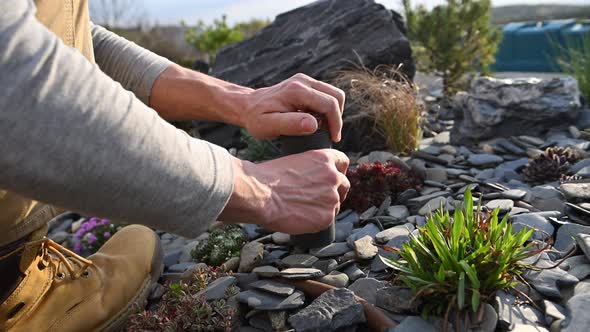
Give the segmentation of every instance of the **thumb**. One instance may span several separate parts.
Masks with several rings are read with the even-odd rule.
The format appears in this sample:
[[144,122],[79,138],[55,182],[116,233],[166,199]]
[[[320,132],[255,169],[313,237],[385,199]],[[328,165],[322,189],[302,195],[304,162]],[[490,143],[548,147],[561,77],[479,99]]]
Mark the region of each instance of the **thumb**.
[[317,130],[318,126],[317,120],[312,115],[301,112],[293,112],[281,113],[277,112],[275,113],[268,113],[263,115],[260,119],[259,127],[261,136],[271,139],[282,135],[295,136],[312,134]]

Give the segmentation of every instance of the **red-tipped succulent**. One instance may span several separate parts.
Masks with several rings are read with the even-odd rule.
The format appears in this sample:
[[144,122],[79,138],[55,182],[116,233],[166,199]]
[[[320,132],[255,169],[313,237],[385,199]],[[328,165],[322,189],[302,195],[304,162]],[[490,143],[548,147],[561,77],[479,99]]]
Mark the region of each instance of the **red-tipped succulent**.
[[347,176],[351,184],[350,190],[344,204],[344,208],[350,208],[358,212],[362,212],[372,205],[378,206],[387,196],[391,196],[394,201],[399,194],[408,189],[417,188],[421,185],[422,181],[413,171],[407,171],[392,161],[388,161],[385,165],[378,161],[374,163],[361,164],[356,168],[348,169]]

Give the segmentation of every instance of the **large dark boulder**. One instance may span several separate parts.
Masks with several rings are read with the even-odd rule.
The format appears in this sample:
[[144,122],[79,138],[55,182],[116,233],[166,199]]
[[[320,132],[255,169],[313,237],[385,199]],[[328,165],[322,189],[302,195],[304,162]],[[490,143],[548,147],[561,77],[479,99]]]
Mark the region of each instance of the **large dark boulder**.
[[397,65],[401,63],[407,74],[413,77],[415,71],[409,43],[403,32],[403,25],[399,15],[370,0],[325,0],[312,3],[277,16],[274,22],[251,38],[223,49],[218,53],[211,75],[239,84],[256,88],[275,84],[300,72],[321,80],[329,80],[336,72],[361,61],[365,66],[372,68],[381,64]]
[[[405,36],[404,25],[400,15],[371,0],[321,0],[279,15],[274,22],[251,38],[222,49],[217,56],[211,74],[216,77],[242,85],[257,88],[276,84],[300,72],[320,80],[328,82],[340,71],[361,64],[370,69],[382,65],[401,66],[401,70],[412,79],[415,69],[409,42]],[[355,116],[359,111],[349,106],[345,112],[344,143],[339,146],[344,151],[368,151],[381,148],[385,145],[383,138],[374,136],[373,125],[368,118]],[[227,131],[227,135],[232,136],[236,133]]]

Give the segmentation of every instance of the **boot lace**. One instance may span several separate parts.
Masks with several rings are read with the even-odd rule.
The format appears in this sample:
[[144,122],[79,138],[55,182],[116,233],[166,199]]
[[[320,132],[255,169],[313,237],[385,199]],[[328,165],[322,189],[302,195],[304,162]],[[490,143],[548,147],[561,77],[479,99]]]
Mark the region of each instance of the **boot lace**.
[[43,258],[41,263],[44,268],[53,265],[55,268],[56,274],[56,278],[60,279],[64,279],[65,275],[61,268],[64,267],[71,279],[76,279],[82,277],[87,277],[89,274],[88,267],[94,264],[92,261],[87,259],[64,247],[48,238],[45,237],[41,239],[23,243],[6,254],[0,257],[1,260],[26,249],[37,246],[40,247],[39,253]]

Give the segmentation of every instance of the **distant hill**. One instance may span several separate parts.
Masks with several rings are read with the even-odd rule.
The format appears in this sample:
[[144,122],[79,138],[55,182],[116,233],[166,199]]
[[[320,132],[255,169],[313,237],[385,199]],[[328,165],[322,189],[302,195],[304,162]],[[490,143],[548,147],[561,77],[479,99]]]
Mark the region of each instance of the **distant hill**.
[[586,19],[590,18],[590,5],[511,5],[509,6],[494,7],[492,11],[492,22],[495,24],[502,25],[510,22],[527,21],[536,21],[554,19],[558,19],[575,18]]

